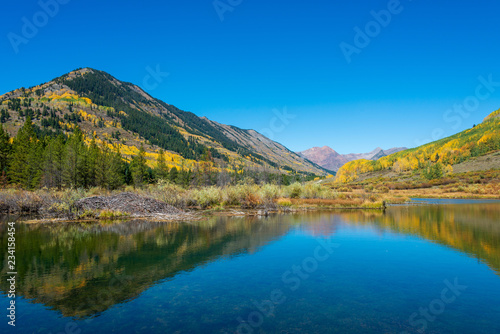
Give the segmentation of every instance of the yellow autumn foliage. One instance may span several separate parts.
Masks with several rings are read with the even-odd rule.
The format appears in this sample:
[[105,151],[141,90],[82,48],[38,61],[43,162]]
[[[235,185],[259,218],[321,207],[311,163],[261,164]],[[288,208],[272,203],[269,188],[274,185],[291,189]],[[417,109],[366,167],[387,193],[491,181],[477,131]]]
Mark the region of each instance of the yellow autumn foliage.
[[467,160],[471,157],[487,154],[500,149],[500,110],[494,112],[482,123],[472,128],[449,137],[441,139],[419,147],[399,152],[383,157],[376,161],[366,160],[358,160],[350,162],[341,167],[337,174],[336,182],[350,182],[357,179],[358,175],[364,173],[392,168],[396,172],[401,173],[419,169],[426,165],[430,162],[435,163],[439,162],[446,166],[444,172],[448,174],[453,172],[453,164],[459,163]]

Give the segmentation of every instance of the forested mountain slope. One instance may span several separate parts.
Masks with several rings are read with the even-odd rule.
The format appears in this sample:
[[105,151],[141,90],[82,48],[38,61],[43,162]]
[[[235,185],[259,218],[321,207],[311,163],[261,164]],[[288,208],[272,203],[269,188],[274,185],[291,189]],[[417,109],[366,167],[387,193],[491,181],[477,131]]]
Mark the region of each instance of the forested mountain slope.
[[259,168],[277,172],[287,172],[294,171],[323,175],[327,172],[320,167],[292,152],[282,145],[272,141],[253,130],[243,130],[236,127],[220,124],[184,111],[152,97],[136,85],[118,80],[108,73],[88,68],[84,68],[71,72],[46,83],[30,88],[21,88],[0,96],[0,120],[4,128],[11,136],[15,135],[29,116],[32,120],[35,130],[38,134],[68,134],[73,132],[76,127],[80,128],[87,142],[93,138],[98,144],[105,143],[115,150],[119,150],[124,157],[129,158],[138,153],[140,145],[143,144],[146,151],[146,158],[151,166],[156,159],[160,149],[166,150],[167,162],[170,167],[187,168],[196,168],[200,161],[212,161],[220,167],[236,170],[243,168]]
[[[453,165],[468,161],[472,158],[479,157],[500,150],[500,110],[497,110],[486,117],[481,124],[477,125],[470,129],[463,131],[452,136],[429,143],[416,148],[409,149],[386,156],[374,161],[370,160],[358,160],[352,161],[344,165],[338,172],[336,177],[336,181],[341,182],[348,182],[356,180],[360,174],[376,171],[392,169],[395,173],[400,173],[420,170],[422,173],[431,177],[433,173],[437,174],[453,172]],[[500,170],[500,165],[496,167]]]

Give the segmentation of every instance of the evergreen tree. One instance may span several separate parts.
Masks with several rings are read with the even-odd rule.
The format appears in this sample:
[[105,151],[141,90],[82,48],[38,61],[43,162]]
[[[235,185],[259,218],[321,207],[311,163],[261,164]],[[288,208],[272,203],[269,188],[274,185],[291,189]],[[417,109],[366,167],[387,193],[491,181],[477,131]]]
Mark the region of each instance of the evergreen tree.
[[28,157],[28,163],[29,177],[27,181],[27,188],[31,189],[35,189],[39,187],[43,172],[44,153],[45,147],[45,137],[44,140],[36,140],[31,147]]
[[111,153],[109,158],[108,183],[108,189],[116,189],[124,183],[124,165],[122,157],[118,149],[117,152]]
[[11,154],[12,145],[10,143],[10,137],[8,133],[4,130],[2,125],[0,123],[0,174],[3,172],[7,172],[8,163],[9,159],[9,155]]
[[95,166],[96,168],[96,184],[97,186],[111,190],[117,188],[123,184],[123,166],[121,154],[119,152],[112,152],[107,145],[103,142],[101,149],[96,154],[97,158]]
[[28,116],[23,126],[18,132],[13,142],[12,153],[10,157],[9,176],[12,182],[20,185],[24,188],[28,189],[32,188],[32,185],[39,175],[33,175],[32,172],[36,172],[39,168],[40,161],[37,161],[37,155],[35,151],[37,148],[37,139],[30,116],[29,118]]
[[[88,151],[86,162],[86,186],[98,186],[97,177],[97,165],[102,154],[103,150],[99,148],[94,137],[92,139],[87,151]],[[103,145],[104,147],[104,142]]]
[[65,149],[64,144],[65,138],[63,135],[59,135],[59,136],[49,141],[44,153],[43,180],[43,184],[48,188],[55,187],[61,190],[63,183],[63,174],[65,161],[64,158]]
[[83,135],[80,129],[77,127],[74,132],[70,137],[66,145],[65,150],[65,163],[63,177],[65,185],[71,187],[78,187],[83,186],[85,173],[84,167],[86,162],[83,158],[85,152],[85,148],[83,139]]
[[164,151],[160,149],[159,154],[157,160],[157,165],[155,171],[155,175],[156,179],[167,179],[168,177],[168,172],[169,172],[167,164],[166,165],[165,155]]
[[192,173],[190,169],[186,169],[188,170],[182,170],[178,173],[177,182],[180,185],[186,187],[188,187],[192,179]]
[[141,143],[140,149],[138,155],[134,156],[134,157],[131,163],[131,170],[134,186],[141,187],[144,183],[148,181],[148,168],[146,164],[146,154],[143,146]]
[[427,168],[424,169],[422,173],[425,178],[429,180],[436,179],[443,177],[443,165],[439,162],[433,164],[429,163]]
[[101,147],[97,155],[95,165],[95,177],[96,185],[103,188],[107,188],[108,182],[108,161],[109,149],[105,143],[103,142]]
[[169,180],[172,182],[177,183],[178,173],[177,167],[174,166],[170,171],[169,176]]

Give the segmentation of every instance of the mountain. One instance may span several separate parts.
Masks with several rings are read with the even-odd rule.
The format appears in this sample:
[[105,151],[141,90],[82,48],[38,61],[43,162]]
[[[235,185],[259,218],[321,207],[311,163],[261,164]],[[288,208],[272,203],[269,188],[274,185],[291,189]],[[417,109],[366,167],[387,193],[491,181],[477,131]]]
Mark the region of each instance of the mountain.
[[340,154],[328,146],[321,147],[316,147],[297,153],[301,156],[311,161],[328,170],[337,171],[345,164],[351,161],[361,159],[376,160],[380,158],[406,149],[403,147],[393,148],[386,150],[384,150],[379,147],[368,153],[360,153]]
[[84,67],[42,84],[28,89],[20,88],[0,96],[0,120],[9,135],[15,135],[22,125],[27,116],[30,116],[38,132],[71,133],[77,125],[81,129],[88,141],[92,138],[116,148],[127,158],[137,153],[139,145],[144,144],[149,165],[153,165],[160,149],[167,150],[167,161],[169,165],[185,168],[195,168],[201,160],[205,161],[209,159],[217,164],[234,170],[245,167],[265,169],[276,172],[286,172],[293,171],[323,175],[328,174],[324,169],[253,130],[245,130],[232,126],[221,124],[182,110],[153,97],[136,85],[118,80],[106,72]]
[[340,168],[337,173],[336,182],[348,182],[358,179],[360,174],[378,171],[392,171],[396,177],[403,173],[418,171],[431,177],[431,171],[441,175],[443,172],[452,173],[456,167],[459,172],[477,170],[500,169],[500,163],[498,150],[500,150],[500,110],[496,110],[486,117],[481,124],[451,136],[418,147],[397,152],[380,158],[376,160],[362,159],[349,162]]
[[329,170],[336,171],[343,165],[349,161],[343,156],[338,153],[331,148],[327,146],[321,147],[314,147],[304,151],[297,153],[301,156]]

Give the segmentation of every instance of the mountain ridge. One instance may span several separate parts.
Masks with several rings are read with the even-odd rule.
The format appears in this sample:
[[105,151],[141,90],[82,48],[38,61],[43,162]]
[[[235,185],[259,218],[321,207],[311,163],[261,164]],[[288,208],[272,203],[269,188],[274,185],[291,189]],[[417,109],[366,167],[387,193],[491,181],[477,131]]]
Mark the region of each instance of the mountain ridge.
[[[436,178],[454,173],[454,167],[462,166],[461,172],[476,170],[498,169],[500,166],[495,166],[495,164],[485,163],[481,166],[463,168],[464,164],[475,159],[492,154],[497,155],[500,148],[500,110],[496,110],[486,116],[481,123],[451,136],[444,138],[413,148],[391,154],[375,160],[361,159],[351,161],[340,168],[337,173],[335,181],[345,183],[357,180],[361,174],[366,174],[374,172],[391,172],[393,177],[399,177],[404,174],[420,174],[429,179]],[[494,156],[487,157],[487,161],[496,161]]]
[[366,153],[358,153],[340,154],[327,145],[322,147],[314,147],[304,151],[298,152],[298,154],[328,170],[337,171],[345,164],[351,161],[360,159],[375,160],[388,155],[408,149],[404,147],[396,147],[385,150],[379,147],[376,148],[370,152]]
[[277,172],[295,172],[325,175],[329,172],[291,151],[283,145],[273,141],[254,130],[244,130],[234,126],[222,124],[183,110],[153,97],[135,84],[119,80],[108,73],[87,67],[72,71],[45,83],[27,89],[20,88],[4,94],[0,96],[0,106],[4,128],[13,136],[18,131],[24,118],[28,115],[33,119],[33,123],[44,131],[70,133],[75,126],[79,126],[88,137],[96,137],[120,148],[125,156],[131,156],[142,142],[149,153],[148,157],[152,160],[159,149],[167,150],[171,155],[171,164],[179,167],[196,165],[198,161],[205,159],[207,154],[221,165],[227,165],[237,168],[247,167],[268,169]]

